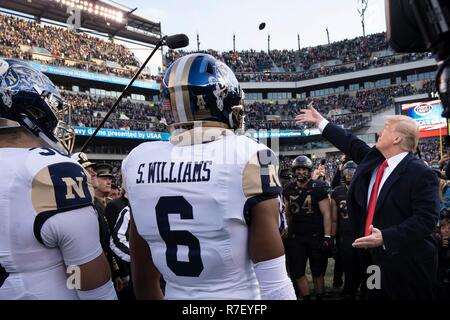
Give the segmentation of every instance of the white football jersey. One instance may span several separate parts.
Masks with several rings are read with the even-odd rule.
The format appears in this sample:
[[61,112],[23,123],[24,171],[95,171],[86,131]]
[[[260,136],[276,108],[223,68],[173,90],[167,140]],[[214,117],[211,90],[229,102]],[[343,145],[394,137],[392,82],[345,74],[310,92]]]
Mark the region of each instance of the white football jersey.
[[134,220],[139,234],[146,240],[150,248],[153,262],[163,276],[166,282],[165,299],[260,299],[259,287],[248,252],[248,234],[249,212],[252,206],[263,200],[276,197],[281,190],[277,175],[278,161],[273,152],[264,145],[244,136],[237,136],[229,130],[216,128],[197,128],[173,137],[171,142],[153,142],[143,143],[132,151],[122,164],[122,170]]
[[[68,289],[66,282],[68,277],[64,259],[60,250],[56,247],[50,248],[44,244],[44,239],[41,233],[44,223],[55,214],[88,207],[92,201],[92,193],[85,172],[77,162],[48,148],[0,148],[0,182],[0,252],[0,300],[5,299],[78,299],[76,291]],[[90,256],[76,257],[72,259],[72,264],[80,264],[100,254],[96,246],[89,252]],[[76,222],[72,228],[77,227]],[[95,214],[93,210],[89,214]]]

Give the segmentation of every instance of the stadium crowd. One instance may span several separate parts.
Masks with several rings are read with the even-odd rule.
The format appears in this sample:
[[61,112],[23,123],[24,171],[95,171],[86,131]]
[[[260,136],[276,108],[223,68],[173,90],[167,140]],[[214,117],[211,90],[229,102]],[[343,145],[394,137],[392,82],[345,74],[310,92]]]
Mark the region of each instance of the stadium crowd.
[[[331,75],[413,61],[427,58],[430,54],[417,54],[395,55],[390,51],[386,40],[385,33],[379,33],[365,37],[361,37],[335,42],[330,44],[296,50],[271,50],[270,52],[249,50],[237,52],[230,51],[221,53],[214,50],[201,51],[212,55],[224,62],[233,69],[239,81],[258,81],[299,81]],[[165,54],[166,66],[179,57],[191,53],[182,50],[176,51],[170,50]],[[373,54],[380,51],[380,55]]]
[[[425,92],[430,92],[434,85],[434,81],[423,81],[420,88],[409,83],[400,85],[359,91],[355,93],[346,93],[308,99],[312,100],[322,113],[327,114],[329,119],[348,128],[356,129],[362,126],[370,120],[370,115],[381,111],[393,105],[393,98]],[[292,119],[306,105],[305,101],[294,100],[281,103],[276,101],[250,102],[245,105],[246,113],[246,129],[266,130],[275,129],[287,130],[304,128],[294,123]],[[126,129],[148,131],[167,132],[167,127],[161,120],[163,116],[157,103],[151,108],[149,103],[141,103],[127,100],[120,103],[116,111],[105,124],[105,128],[116,129]],[[73,122],[76,126],[93,127],[97,126],[102,120],[104,113],[108,111],[114,101],[113,99],[66,92],[64,96],[67,102],[73,106]]]
[[280,70],[261,72],[246,72],[236,73],[238,80],[242,82],[266,82],[283,81],[287,82],[292,81],[299,81],[306,80],[328,76],[373,68],[386,66],[420,60],[427,58],[429,54],[421,54],[413,53],[415,54],[400,55],[377,58],[369,59],[351,63],[327,66],[323,66],[315,69],[292,72],[280,72]]
[[17,48],[21,45],[26,45],[32,47],[37,47],[47,49],[54,56],[76,60],[89,61],[93,58],[106,61],[107,60],[115,62],[123,66],[129,65],[134,66],[139,66],[139,62],[130,50],[121,45],[83,34],[74,32],[61,28],[37,23],[32,21],[4,15],[0,15],[0,45]]
[[[110,129],[136,130],[143,131],[151,131],[164,132],[167,130],[165,126],[159,124],[162,114],[157,106],[151,107],[149,103],[145,103],[133,102],[129,100],[123,100],[105,124],[104,127]],[[103,119],[103,117],[116,100],[110,98],[102,97],[95,97],[83,94],[78,94],[63,92],[63,96],[67,104],[71,105],[73,110],[72,117],[72,121],[75,126],[84,127],[97,127]]]
[[[87,71],[109,74],[130,78],[134,75],[136,67],[139,67],[140,63],[131,51],[124,46],[106,40],[54,26],[40,24],[33,21],[0,14],[0,56],[25,60],[43,60],[43,55],[46,63],[59,66],[66,66]],[[140,79],[160,79],[145,72],[141,74]]]

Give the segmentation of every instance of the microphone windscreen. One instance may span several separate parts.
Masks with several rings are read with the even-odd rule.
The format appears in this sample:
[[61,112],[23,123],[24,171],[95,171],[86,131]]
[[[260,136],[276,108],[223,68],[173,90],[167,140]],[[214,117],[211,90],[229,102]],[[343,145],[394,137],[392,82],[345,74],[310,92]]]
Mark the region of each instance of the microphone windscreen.
[[166,45],[171,49],[176,49],[185,47],[189,45],[189,38],[184,34],[175,34],[177,35],[168,36],[166,39]]

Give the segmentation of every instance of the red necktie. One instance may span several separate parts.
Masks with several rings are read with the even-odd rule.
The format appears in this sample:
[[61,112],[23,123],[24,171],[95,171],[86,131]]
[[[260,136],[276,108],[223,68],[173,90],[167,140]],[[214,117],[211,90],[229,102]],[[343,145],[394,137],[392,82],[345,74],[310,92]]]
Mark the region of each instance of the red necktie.
[[369,228],[372,223],[375,210],[377,201],[379,187],[386,167],[388,167],[388,164],[386,159],[381,165],[378,170],[373,187],[371,191],[369,203],[367,213],[364,232],[364,236],[366,236],[370,235],[370,233]]

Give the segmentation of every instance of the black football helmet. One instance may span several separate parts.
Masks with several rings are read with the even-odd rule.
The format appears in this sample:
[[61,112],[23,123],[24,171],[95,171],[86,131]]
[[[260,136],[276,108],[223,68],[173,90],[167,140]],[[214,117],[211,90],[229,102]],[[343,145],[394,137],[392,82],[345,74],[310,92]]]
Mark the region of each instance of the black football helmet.
[[65,105],[59,91],[46,75],[36,70],[26,63],[16,60],[4,59],[0,59],[0,128],[24,127],[35,136],[40,138],[53,147],[70,154],[72,150],[75,137],[74,131],[70,124],[71,111],[69,106]]
[[162,85],[162,111],[170,129],[188,127],[197,121],[213,121],[222,123],[224,127],[240,130],[243,126],[243,93],[233,72],[227,65],[210,55],[201,53],[185,55],[173,62],[166,71]]
[[[298,181],[303,182],[304,182],[308,181],[311,177],[311,173],[313,169],[313,162],[306,156],[297,156],[293,161],[292,166],[292,170],[296,176]],[[295,170],[299,168],[304,168],[308,169],[307,173],[299,174],[297,174]]]
[[357,164],[353,161],[349,161],[345,163],[342,170],[343,179],[345,184],[348,185],[350,184],[353,177],[355,170],[356,172]]

